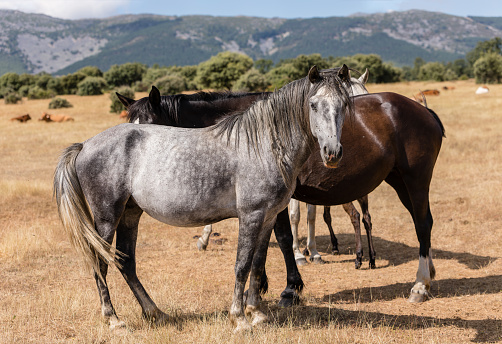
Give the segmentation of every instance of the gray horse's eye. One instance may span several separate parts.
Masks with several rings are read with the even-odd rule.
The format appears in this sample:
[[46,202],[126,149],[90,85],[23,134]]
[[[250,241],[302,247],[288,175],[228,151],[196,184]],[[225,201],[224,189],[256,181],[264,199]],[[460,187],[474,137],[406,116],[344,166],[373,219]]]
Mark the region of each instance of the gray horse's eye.
[[317,105],[314,103],[310,103],[310,106],[313,111],[317,111]]

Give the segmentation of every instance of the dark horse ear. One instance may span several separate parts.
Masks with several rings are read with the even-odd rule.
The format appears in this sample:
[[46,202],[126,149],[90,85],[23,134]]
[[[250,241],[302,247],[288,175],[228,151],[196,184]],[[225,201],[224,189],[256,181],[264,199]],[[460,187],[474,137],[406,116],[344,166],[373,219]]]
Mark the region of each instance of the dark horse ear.
[[149,100],[152,106],[156,107],[160,106],[161,101],[161,97],[160,92],[155,86],[152,86],[152,89],[150,93],[149,94]]
[[128,108],[137,101],[134,100],[134,99],[129,98],[122,95],[117,92],[116,93],[116,94],[121,103],[127,108]]
[[315,65],[311,67],[308,74],[309,81],[312,83],[315,83],[319,81],[320,79],[320,75],[318,69],[316,65]]
[[348,65],[343,64],[343,66],[339,69],[338,74],[339,77],[342,81],[349,82],[351,78],[350,76],[350,72],[348,67],[346,66]]

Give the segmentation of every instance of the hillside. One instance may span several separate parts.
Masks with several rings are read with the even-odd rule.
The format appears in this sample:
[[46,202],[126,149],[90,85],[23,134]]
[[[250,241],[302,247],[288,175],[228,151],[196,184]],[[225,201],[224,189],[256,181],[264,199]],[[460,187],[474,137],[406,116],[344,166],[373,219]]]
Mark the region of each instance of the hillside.
[[321,53],[324,57],[376,53],[384,59],[397,65],[412,65],[415,58],[420,57],[427,61],[450,61],[462,57],[480,41],[502,36],[502,18],[459,17],[438,13],[414,10],[402,12],[344,17],[294,19],[239,17],[130,15],[88,20],[64,20],[37,14],[28,14],[17,11],[0,10],[0,75],[10,71],[36,73],[43,71],[55,74],[65,74],[73,72],[86,65],[94,65],[105,71],[112,65],[138,61],[150,65],[184,65],[197,64],[224,50],[244,52],[254,59],[264,58],[271,59],[275,62],[302,54]]

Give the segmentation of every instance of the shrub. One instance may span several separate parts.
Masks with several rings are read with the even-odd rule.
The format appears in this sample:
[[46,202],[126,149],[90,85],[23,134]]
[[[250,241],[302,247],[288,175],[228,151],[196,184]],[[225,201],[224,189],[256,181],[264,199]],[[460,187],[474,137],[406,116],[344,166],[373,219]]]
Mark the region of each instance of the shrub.
[[158,88],[162,95],[168,95],[180,93],[187,90],[187,84],[185,78],[179,75],[175,74],[171,74],[163,77],[155,81],[154,85]]
[[27,98],[30,99],[46,99],[51,98],[55,96],[54,92],[44,89],[43,89],[39,86],[34,86],[30,87],[27,94]]
[[196,81],[198,88],[225,89],[231,89],[234,82],[250,69],[253,65],[253,60],[249,57],[245,55],[233,52],[225,51],[227,52],[222,52],[206,61],[201,63],[197,67],[197,74]]
[[502,56],[496,53],[489,53],[476,60],[473,67],[474,69],[474,75],[477,83],[500,83],[502,80]]
[[104,78],[88,76],[85,79],[78,83],[77,94],[81,96],[98,95],[103,94],[102,88],[106,88],[107,84]]
[[67,100],[63,98],[57,97],[56,96],[49,104],[49,109],[68,108],[73,107],[73,105]]
[[116,90],[113,90],[110,94],[110,98],[111,102],[110,111],[112,113],[119,113],[124,110],[125,110],[125,108],[116,95],[116,91],[120,94],[129,98],[134,99],[135,95],[135,94],[132,88],[128,87],[124,86],[126,87],[121,87]]
[[146,72],[147,68],[144,64],[138,63],[126,63],[121,65],[112,65],[108,71],[104,73],[104,77],[106,81],[111,87],[130,86],[136,82],[142,80],[143,76]]
[[265,91],[269,85],[264,75],[254,68],[252,68],[247,72],[240,77],[234,84],[233,89],[235,91],[256,92]]
[[5,105],[6,104],[16,104],[23,99],[22,98],[18,93],[8,93],[4,98]]

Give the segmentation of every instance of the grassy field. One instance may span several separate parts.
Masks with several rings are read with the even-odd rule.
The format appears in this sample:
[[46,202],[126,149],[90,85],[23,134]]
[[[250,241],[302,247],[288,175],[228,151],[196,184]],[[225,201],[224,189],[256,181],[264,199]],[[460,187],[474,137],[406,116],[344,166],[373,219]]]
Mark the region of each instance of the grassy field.
[[[207,252],[197,252],[193,236],[201,233],[201,228],[174,228],[143,215],[140,225],[137,252],[138,275],[159,307],[174,317],[174,321],[166,326],[154,327],[141,318],[141,309],[117,269],[111,268],[108,279],[112,300],[119,317],[127,323],[127,331],[111,332],[101,318],[99,299],[94,280],[83,268],[82,262],[70,246],[59,221],[52,195],[53,172],[60,152],[71,143],[83,141],[111,126],[121,123],[117,115],[109,113],[110,100],[107,95],[90,97],[65,96],[75,107],[48,111],[49,100],[26,100],[16,105],[0,104],[0,343],[266,343],[475,343],[502,342],[502,109],[502,85],[490,86],[490,94],[474,95],[477,86],[472,80],[444,83],[404,83],[367,86],[370,92],[393,91],[410,97],[421,89],[439,88],[441,96],[428,98],[428,105],[437,112],[446,127],[446,134],[433,177],[430,198],[434,222],[432,237],[433,255],[437,276],[432,285],[433,298],[422,304],[411,304],[406,301],[418,267],[418,243],[411,218],[390,187],[384,183],[369,196],[378,269],[369,271],[367,259],[360,270],[354,270],[354,237],[349,218],[340,207],[332,208],[333,221],[341,252],[338,256],[329,255],[329,234],[322,220],[322,212],[318,212],[318,248],[328,264],[299,267],[306,285],[302,305],[289,309],[279,309],[276,305],[285,284],[285,267],[278,245],[272,235],[267,264],[270,288],[262,306],[272,321],[248,334],[234,334],[226,316],[232,298],[237,237],[237,220],[225,220],[213,227],[225,239],[221,245],[211,242]],[[37,121],[43,111],[71,115],[76,121],[67,123],[47,123]],[[23,125],[8,119],[28,112],[34,119]],[[302,205],[301,238],[304,247],[306,232],[306,211]],[[444,85],[456,87],[453,91],[442,91]],[[367,253],[366,238],[362,245]]]

